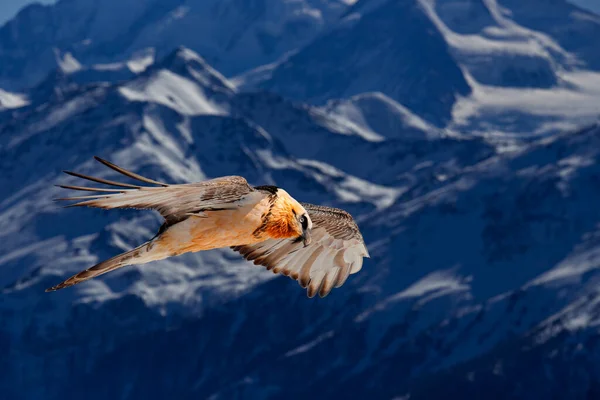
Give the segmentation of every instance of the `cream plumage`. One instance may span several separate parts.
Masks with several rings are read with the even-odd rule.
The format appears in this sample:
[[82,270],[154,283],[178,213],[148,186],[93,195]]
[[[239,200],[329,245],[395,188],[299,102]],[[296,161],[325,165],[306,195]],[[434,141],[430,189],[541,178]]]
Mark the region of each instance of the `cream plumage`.
[[360,271],[364,257],[370,257],[358,228],[350,214],[342,210],[298,202],[283,189],[272,186],[250,186],[244,178],[237,176],[222,177],[196,183],[171,185],[149,179],[124,169],[95,156],[97,161],[128,177],[155,186],[142,186],[112,181],[67,171],[69,175],[111,186],[111,188],[94,188],[66,185],[59,186],[67,189],[97,192],[93,195],[56,199],[78,201],[66,207],[85,206],[108,209],[121,208],[154,209],[163,216],[164,222],[154,238],[134,249],[111,258],[77,274],[46,291],[54,291],[68,287],[124,266],[145,263],[185,253],[225,247],[231,247],[245,258],[276,273],[281,273],[298,281],[302,287],[307,288],[309,297],[316,295],[325,296],[335,287],[341,286],[350,274]]

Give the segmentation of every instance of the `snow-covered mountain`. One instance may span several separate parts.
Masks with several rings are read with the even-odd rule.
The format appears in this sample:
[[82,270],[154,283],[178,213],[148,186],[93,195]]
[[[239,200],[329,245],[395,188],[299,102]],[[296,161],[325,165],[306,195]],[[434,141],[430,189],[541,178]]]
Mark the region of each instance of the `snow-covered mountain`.
[[54,5],[30,5],[0,29],[0,89],[21,93],[25,88],[45,80],[56,68],[79,82],[127,81],[181,44],[196,51],[211,65],[226,76],[238,75],[231,82],[242,89],[261,87],[292,99],[323,105],[333,99],[347,99],[369,93],[381,93],[408,110],[429,123],[441,128],[504,139],[516,136],[536,137],[593,122],[600,112],[600,66],[595,38],[600,34],[600,16],[571,4],[566,0],[525,2],[506,0],[270,0],[251,1],[177,0],[110,1],[61,0]]
[[152,49],[160,58],[171,52],[174,47],[183,45],[200,52],[212,64],[228,76],[272,61],[312,39],[351,5],[353,0],[107,0],[100,1],[78,0],[60,0],[54,5],[33,4],[25,8],[13,19],[0,28],[0,87],[7,89],[18,89],[40,82],[49,71],[58,65],[71,71],[81,69],[107,71],[119,64],[127,64],[128,69],[135,71],[147,63],[146,53]]
[[357,3],[328,31],[294,54],[258,74],[247,73],[248,86],[259,86],[298,100],[321,104],[333,98],[346,98],[368,92],[381,92],[429,122],[441,127],[485,135],[494,132],[507,136],[547,134],[594,120],[600,112],[598,104],[600,75],[598,71],[596,38],[600,32],[600,17],[562,0],[554,1],[548,7],[544,1],[460,0],[365,0]]
[[437,123],[445,123],[450,119],[452,107],[458,96],[467,96],[471,90],[460,69],[451,55],[442,35],[428,17],[417,1],[399,1],[377,2],[357,2],[336,26],[304,48],[281,63],[272,73],[272,77],[261,86],[279,92],[291,98],[323,103],[330,98],[346,97],[366,92],[382,92],[420,115]]
[[[48,297],[42,290],[60,278],[150,237],[158,225],[158,218],[151,213],[107,212],[95,210],[63,210],[50,200],[61,193],[52,183],[69,182],[62,168],[105,174],[90,158],[99,154],[138,172],[167,181],[193,181],[221,175],[242,174],[253,184],[280,183],[293,195],[305,201],[343,206],[358,217],[388,208],[402,196],[414,196],[408,189],[417,182],[431,181],[436,173],[453,173],[492,154],[494,149],[479,139],[452,138],[444,135],[385,138],[335,114],[330,116],[321,109],[297,104],[267,93],[238,93],[234,86],[193,51],[181,47],[128,82],[79,84],[63,73],[55,73],[29,94],[30,103],[0,113],[0,166],[2,170],[0,198],[2,289],[0,308],[3,320],[2,335],[10,349],[0,363],[8,367],[0,384],[12,399],[22,394],[32,398],[44,393],[58,396],[64,383],[61,377],[73,376],[78,368],[66,367],[67,358],[79,356],[58,344],[105,334],[109,343],[91,357],[106,357],[108,350],[137,337],[165,329],[178,329],[185,321],[212,312],[221,305],[270,292],[271,273],[247,264],[229,250],[194,254],[136,268],[123,269],[102,280]],[[46,360],[36,368],[31,362],[33,342],[42,340],[56,349],[42,356]],[[277,281],[275,291],[279,297],[286,292],[300,305],[303,298],[293,283]],[[92,309],[101,314],[108,312],[105,328],[115,329],[115,336],[95,324],[103,324],[89,313]],[[368,153],[373,163],[362,168],[349,157],[365,157]],[[418,158],[433,163],[415,168]],[[30,379],[37,382],[28,390],[22,384]],[[376,159],[390,164],[384,173]],[[87,323],[79,320],[80,311],[90,319]],[[336,156],[331,155],[332,146],[342,151]],[[68,347],[79,353],[79,346]]]
[[[0,391],[5,399],[306,398],[542,398],[583,399],[597,398],[599,385],[598,308],[600,162],[600,80],[592,42],[598,17],[560,0],[535,11],[552,18],[551,25],[521,2],[487,0],[233,1],[120,1],[122,16],[113,19],[107,12],[116,2],[59,1],[54,7],[30,6],[0,31],[0,75],[19,84],[0,89]],[[44,294],[44,289],[75,272],[149,239],[160,225],[154,212],[60,208],[51,200],[64,194],[53,185],[72,182],[62,169],[110,177],[111,173],[92,160],[97,154],[138,173],[168,182],[194,181],[230,174],[242,174],[253,184],[279,184],[300,200],[345,208],[356,217],[372,256],[357,275],[325,299],[308,299],[294,282],[249,264],[230,250],[215,250],[122,269],[64,291]],[[251,43],[264,28],[279,40],[271,54]],[[231,48],[221,45],[238,34]],[[231,80],[227,76],[257,66]]]

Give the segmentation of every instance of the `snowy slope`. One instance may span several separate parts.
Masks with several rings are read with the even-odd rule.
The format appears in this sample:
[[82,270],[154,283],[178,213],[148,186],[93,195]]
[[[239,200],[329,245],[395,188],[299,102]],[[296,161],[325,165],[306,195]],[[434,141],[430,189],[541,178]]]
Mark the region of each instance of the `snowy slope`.
[[594,13],[578,7],[567,1],[555,1],[544,4],[544,13],[540,14],[534,11],[537,5],[533,2],[523,2],[515,0],[499,0],[497,4],[510,10],[511,18],[517,23],[532,30],[542,32],[553,38],[561,47],[575,55],[586,66],[595,70],[600,70],[600,58],[592,37],[597,37],[600,33],[600,17],[598,10]]
[[[384,135],[390,132],[370,132],[353,121],[325,108],[313,107],[293,102],[280,96],[264,92],[242,93],[236,97],[236,110],[244,116],[257,122],[281,141],[289,153],[300,159],[325,163],[355,176],[378,184],[398,186],[403,188],[416,180],[434,181],[443,176],[456,173],[465,165],[470,165],[494,153],[494,148],[478,138],[460,136],[444,135],[437,136],[433,130],[413,138],[414,128],[408,123],[402,122],[392,137],[381,140]],[[403,117],[411,117],[407,113]]]
[[366,135],[373,140],[400,138],[404,140],[434,138],[441,135],[438,129],[411,112],[405,107],[379,92],[365,93],[354,96],[347,100],[333,100],[324,107],[324,112],[330,115],[338,116],[341,121],[349,122],[362,131]]

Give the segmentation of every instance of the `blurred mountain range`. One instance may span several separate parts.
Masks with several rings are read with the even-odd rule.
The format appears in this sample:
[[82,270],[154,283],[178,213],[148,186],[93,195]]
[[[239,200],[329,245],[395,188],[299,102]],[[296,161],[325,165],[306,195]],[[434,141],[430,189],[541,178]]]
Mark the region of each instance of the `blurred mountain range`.
[[[0,28],[0,350],[0,389],[5,399],[322,398],[431,399],[445,398],[498,399],[594,399],[600,397],[600,229],[600,41],[600,17],[566,1],[468,0],[59,0],[55,6],[30,5]],[[151,238],[161,223],[154,213],[59,208],[52,200],[63,193],[53,185],[73,182],[61,169],[112,177],[91,159],[97,154],[138,173],[166,182],[186,182],[233,174],[244,175],[251,184],[279,184],[299,200],[346,208],[358,221],[372,257],[342,288],[324,299],[308,299],[294,282],[252,265],[228,249],[179,256],[151,264],[127,267],[64,291],[47,294],[43,290],[71,274]]]

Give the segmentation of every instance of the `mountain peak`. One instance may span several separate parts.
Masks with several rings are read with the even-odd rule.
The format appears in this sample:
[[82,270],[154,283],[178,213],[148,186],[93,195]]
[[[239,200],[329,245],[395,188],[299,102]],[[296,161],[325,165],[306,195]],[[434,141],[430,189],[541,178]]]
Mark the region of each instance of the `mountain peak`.
[[217,91],[221,91],[230,92],[235,90],[234,85],[230,82],[219,72],[207,63],[206,60],[193,50],[183,46],[178,46],[175,50],[170,53],[163,61],[156,65],[156,68],[169,70],[182,76],[198,81],[201,85]]
[[179,46],[161,61],[150,66],[136,78],[119,87],[119,91],[122,96],[131,101],[140,101],[161,104],[185,115],[227,115],[228,101],[235,92],[235,87],[226,78],[213,68],[199,55],[190,49]]
[[204,65],[208,66],[208,64],[203,57],[202,57],[196,52],[184,46],[181,45],[176,47],[174,51],[172,51],[170,55],[166,57],[165,61],[170,60],[174,61],[179,60],[187,62],[197,62]]

